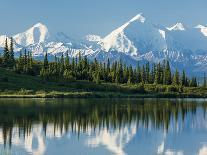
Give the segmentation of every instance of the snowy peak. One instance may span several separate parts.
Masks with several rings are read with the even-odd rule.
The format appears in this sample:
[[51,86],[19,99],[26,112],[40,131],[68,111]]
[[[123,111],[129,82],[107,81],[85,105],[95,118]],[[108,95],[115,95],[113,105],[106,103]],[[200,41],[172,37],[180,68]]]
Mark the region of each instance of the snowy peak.
[[159,29],[155,25],[150,23],[151,22],[146,22],[146,18],[141,14],[138,14],[126,23],[120,27],[115,30],[103,39],[103,46],[106,51],[116,51],[124,53],[133,56],[137,56],[141,53],[147,52],[155,50],[157,51],[161,51],[166,48],[165,36],[165,32]]
[[168,28],[166,28],[170,31],[184,31],[185,29],[184,25],[182,23],[178,23],[173,26]]
[[45,42],[49,37],[49,33],[47,28],[44,24],[40,23],[37,23],[26,31],[13,36],[14,39],[17,44],[24,46],[28,46],[32,44],[35,44]]
[[142,23],[144,23],[146,19],[143,15],[142,13],[141,13],[137,15],[130,20],[129,23],[131,22],[138,21]]
[[139,14],[134,17],[129,21],[124,24],[112,32],[112,33],[105,37],[106,38],[107,38],[111,35],[116,35],[124,31],[124,29],[125,29],[130,25],[137,22],[138,23],[144,24],[146,19],[145,18],[142,14],[141,12],[140,14]]
[[194,28],[200,29],[200,31],[206,38],[207,36],[207,26],[199,25],[198,25]]

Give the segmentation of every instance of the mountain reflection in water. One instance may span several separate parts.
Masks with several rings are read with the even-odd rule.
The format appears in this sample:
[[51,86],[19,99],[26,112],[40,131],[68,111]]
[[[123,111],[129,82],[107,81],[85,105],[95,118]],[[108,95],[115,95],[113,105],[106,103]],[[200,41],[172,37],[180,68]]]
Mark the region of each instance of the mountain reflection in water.
[[196,99],[183,99],[178,100],[170,99],[115,99],[111,100],[107,99],[0,99],[0,149],[2,154],[6,153],[9,154],[17,153],[22,154],[69,154],[81,154],[81,152],[85,154],[139,154],[198,154],[200,155],[207,154],[207,121],[205,116],[206,112],[207,104],[206,100]]

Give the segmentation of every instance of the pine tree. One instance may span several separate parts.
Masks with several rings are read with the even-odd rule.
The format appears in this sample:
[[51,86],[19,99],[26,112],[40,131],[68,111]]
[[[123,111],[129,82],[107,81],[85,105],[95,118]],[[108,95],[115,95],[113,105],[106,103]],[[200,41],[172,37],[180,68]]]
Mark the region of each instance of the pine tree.
[[154,84],[159,84],[160,82],[160,64],[161,63],[157,64],[155,74]]
[[11,36],[10,40],[10,44],[9,55],[9,65],[10,67],[14,67],[15,63],[14,54],[13,43],[13,39]]
[[197,79],[198,78],[194,77],[194,87],[197,87],[198,85]]
[[18,61],[18,67],[17,67],[19,72],[22,72],[23,71],[24,63],[24,59],[22,53],[22,51],[20,51],[20,53]]
[[134,83],[133,78],[133,74],[134,76],[133,71],[133,69],[131,65],[130,64],[129,71],[129,75],[127,83],[130,84]]
[[164,78],[165,76],[164,80],[164,84],[169,85],[172,83],[171,75],[171,71],[169,61],[166,61],[166,65],[164,71]]
[[69,70],[70,70],[70,65],[69,58],[68,51],[67,51],[65,59],[65,68]]
[[8,67],[9,65],[10,53],[9,55],[8,42],[6,37],[5,44],[5,45],[3,53],[3,65],[4,67]]
[[126,83],[127,83],[129,75],[129,73],[128,68],[126,64],[124,64],[123,71],[123,82]]
[[115,83],[117,74],[117,62],[115,61],[112,65],[111,69],[112,81],[114,83]]
[[82,78],[88,80],[88,78],[89,74],[88,76],[89,69],[87,56],[84,56],[83,63],[82,68],[83,66],[82,77]]
[[144,83],[145,85],[146,81],[146,73],[145,66],[143,64],[142,71],[142,75],[141,73],[142,79],[142,83]]
[[120,62],[119,62],[116,76],[116,83],[123,83],[123,78],[124,80],[123,75],[123,69],[122,62],[120,59]]
[[150,82],[149,77],[150,79],[150,67],[149,62],[146,63],[145,72],[145,83],[149,83]]
[[154,83],[155,77],[156,66],[154,64],[151,70],[150,70],[149,83],[152,84]]
[[107,76],[107,81],[110,82],[111,81],[111,77],[110,70],[111,72],[110,67],[110,61],[108,57],[107,64],[107,69],[106,70],[107,74],[106,72]]
[[137,70],[137,83],[141,83],[142,82],[142,78],[141,69],[138,61]]
[[44,62],[43,65],[44,69],[48,69],[49,65],[47,51],[44,58]]
[[180,79],[178,70],[176,69],[175,73],[173,77],[173,85],[180,85]]
[[40,76],[45,80],[48,80],[49,78],[48,72],[47,69],[46,70],[43,66],[40,72]]
[[186,86],[186,75],[184,69],[183,71],[181,81],[182,86]]
[[93,81],[97,84],[101,84],[100,74],[99,70],[96,70],[96,71],[93,76]]
[[189,85],[191,86],[189,87],[197,87],[197,81],[196,77],[192,77],[192,78]]
[[28,62],[26,61],[28,60],[27,55],[27,50],[25,48],[24,55],[24,68],[26,66]]

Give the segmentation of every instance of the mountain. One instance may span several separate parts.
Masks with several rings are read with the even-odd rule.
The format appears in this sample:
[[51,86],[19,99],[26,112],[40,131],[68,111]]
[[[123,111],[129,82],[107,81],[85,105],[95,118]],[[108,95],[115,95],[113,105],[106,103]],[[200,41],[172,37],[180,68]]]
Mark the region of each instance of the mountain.
[[47,27],[41,23],[38,23],[36,24],[32,27],[26,31],[25,32],[14,35],[13,37],[16,43],[23,46],[28,46],[34,44],[45,42],[49,37],[49,33]]
[[[138,60],[142,63],[149,61],[152,63],[156,63],[168,58],[173,69],[177,68],[181,70],[185,68],[189,74],[201,75],[207,68],[207,27],[200,24],[194,27],[188,27],[181,23],[176,23],[175,25],[168,27],[152,23],[145,18],[142,14],[138,14],[130,20],[113,31],[103,38],[97,35],[87,35],[83,40],[76,40],[61,32],[51,35],[47,27],[41,23],[36,24],[24,32],[12,36],[14,39],[14,43],[15,55],[17,56],[20,50],[26,49],[30,50],[36,59],[42,59],[45,52],[48,52],[49,58],[53,59],[55,55],[59,56],[66,53],[68,51],[70,57],[76,57],[79,52],[90,59],[96,58],[100,61],[107,61],[108,57],[112,62],[116,60],[121,60],[129,65],[130,64],[136,66]],[[1,50],[4,46],[5,39],[9,37],[5,35],[0,35],[0,48]]]
[[185,28],[183,24],[182,23],[178,23],[173,26],[168,28],[166,28],[170,31],[185,31]]
[[115,30],[103,39],[103,46],[106,51],[115,50],[119,52],[123,52],[129,55],[133,56],[138,57],[142,54],[152,51],[161,51],[167,48],[164,36],[164,31],[163,31],[154,25],[150,23],[140,14],[136,16],[128,22],[123,25],[117,29]]

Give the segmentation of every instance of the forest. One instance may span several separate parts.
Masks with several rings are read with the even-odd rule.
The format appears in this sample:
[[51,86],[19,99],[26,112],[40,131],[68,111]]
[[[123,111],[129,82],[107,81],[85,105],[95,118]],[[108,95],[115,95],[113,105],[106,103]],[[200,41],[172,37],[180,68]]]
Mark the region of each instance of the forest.
[[[26,50],[20,51],[18,57],[14,56],[13,39],[11,38],[5,40],[5,46],[3,52],[3,54],[0,58],[0,67],[7,70],[14,72],[15,74],[26,75],[40,78],[42,83],[52,82],[53,83],[63,83],[66,85],[72,83],[80,83],[84,81],[88,82],[87,86],[96,84],[97,85],[112,84],[120,87],[122,86],[130,88],[135,87],[140,89],[134,92],[146,93],[146,89],[153,87],[153,90],[150,90],[150,92],[164,92],[166,91],[182,93],[184,88],[191,88],[206,87],[206,80],[205,75],[202,87],[198,82],[196,77],[187,76],[184,69],[181,73],[178,69],[172,70],[170,64],[169,60],[164,60],[161,62],[156,64],[152,64],[148,62],[142,65],[138,62],[136,67],[131,66],[133,65],[128,66],[120,60],[118,61],[110,62],[109,58],[107,62],[100,62],[96,59],[90,61],[86,56],[82,56],[79,52],[76,57],[70,58],[68,52],[67,52],[59,57],[55,56],[54,61],[48,60],[48,53],[45,51],[44,60],[40,61],[34,59],[31,52]],[[7,81],[7,77],[3,77],[3,80]],[[24,87],[23,87],[23,89],[29,89]],[[107,90],[112,90],[110,89],[104,89]],[[84,89],[88,91],[88,89]]]
[[131,84],[135,84],[139,83],[148,84],[179,85],[190,87],[197,87],[197,80],[195,76],[191,78],[186,76],[185,71],[181,73],[177,70],[173,73],[168,60],[165,60],[161,63],[149,65],[151,64],[148,62],[141,66],[138,61],[137,68],[123,64],[121,60],[111,63],[109,59],[108,59],[107,63],[98,62],[95,58],[94,61],[89,61],[86,56],[84,57],[79,53],[76,58],[72,58],[71,62],[67,51],[66,55],[62,54],[61,57],[55,57],[55,62],[48,62],[48,55],[46,52],[43,62],[37,61],[32,58],[32,53],[26,50],[24,52],[20,51],[19,58],[15,59],[14,57],[13,44],[13,39],[11,38],[9,47],[7,39],[5,42],[5,47],[3,53],[3,57],[1,57],[1,66],[4,67],[13,69],[16,73],[23,74],[27,74],[31,75],[36,76],[40,75],[43,79],[47,80],[56,81],[62,80],[70,82],[76,80],[86,80],[97,83],[101,83],[101,81],[113,83],[118,83],[122,84],[124,83]]

